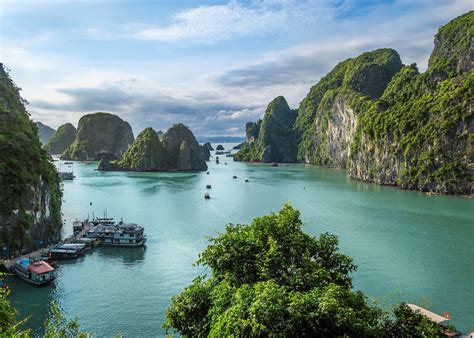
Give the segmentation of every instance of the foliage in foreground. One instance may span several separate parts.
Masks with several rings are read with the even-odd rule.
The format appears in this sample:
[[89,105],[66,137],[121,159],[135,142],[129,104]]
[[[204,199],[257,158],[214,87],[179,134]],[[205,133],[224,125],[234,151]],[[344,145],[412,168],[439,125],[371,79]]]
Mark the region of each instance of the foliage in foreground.
[[392,316],[367,300],[362,292],[352,290],[350,273],[357,269],[351,258],[339,252],[337,237],[326,233],[316,238],[303,233],[299,212],[289,205],[285,205],[280,212],[257,218],[249,225],[228,225],[225,233],[211,239],[210,244],[201,254],[197,263],[211,269],[210,279],[203,276],[197,278],[180,294],[174,297],[166,312],[166,321],[162,326],[167,330],[187,336],[267,336],[271,335],[296,336],[427,336],[439,334],[439,327],[420,314],[415,313],[404,304],[398,305]]
[[[80,330],[80,327],[77,319],[69,321],[67,320],[61,311],[57,303],[53,300],[50,305],[50,311],[49,316],[45,323],[44,332],[43,337],[48,338],[59,338],[73,337],[82,338],[91,337],[91,335]],[[19,326],[27,320],[17,322],[15,318],[17,312],[11,305],[7,298],[10,290],[0,289],[0,337],[20,337],[27,338],[31,336],[30,330],[20,330]]]

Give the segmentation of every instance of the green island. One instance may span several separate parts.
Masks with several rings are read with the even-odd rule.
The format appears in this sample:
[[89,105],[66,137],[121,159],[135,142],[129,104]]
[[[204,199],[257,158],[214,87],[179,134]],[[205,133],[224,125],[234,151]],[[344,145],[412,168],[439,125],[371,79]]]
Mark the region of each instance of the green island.
[[473,191],[472,154],[472,128],[473,122],[474,72],[472,68],[472,42],[474,34],[474,12],[471,11],[453,20],[439,29],[435,37],[435,46],[428,63],[428,69],[420,74],[415,64],[403,65],[397,52],[392,49],[378,49],[340,63],[312,87],[295,112],[290,109],[282,97],[278,97],[268,105],[263,120],[246,125],[246,141],[235,160],[258,162],[301,162],[336,168],[347,168],[350,178],[427,192],[470,195]]

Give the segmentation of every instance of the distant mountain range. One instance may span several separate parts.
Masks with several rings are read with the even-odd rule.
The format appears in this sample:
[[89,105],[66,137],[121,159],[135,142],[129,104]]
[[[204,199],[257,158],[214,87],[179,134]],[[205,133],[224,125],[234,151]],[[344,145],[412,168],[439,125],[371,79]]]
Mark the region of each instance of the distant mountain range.
[[214,143],[240,143],[244,141],[246,137],[240,136],[198,136],[196,137],[199,143],[207,143],[205,142]]

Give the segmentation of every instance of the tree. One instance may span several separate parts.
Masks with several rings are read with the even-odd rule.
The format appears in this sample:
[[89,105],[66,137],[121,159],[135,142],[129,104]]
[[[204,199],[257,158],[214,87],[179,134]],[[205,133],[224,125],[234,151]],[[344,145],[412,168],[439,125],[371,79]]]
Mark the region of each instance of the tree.
[[317,238],[304,233],[298,211],[287,204],[279,212],[254,219],[250,225],[227,225],[225,233],[211,239],[210,244],[199,257],[198,264],[209,267],[212,273],[208,280],[203,276],[196,279],[180,294],[174,297],[166,313],[166,321],[162,326],[168,331],[172,330],[186,336],[228,336],[309,335],[359,335],[374,336],[382,334],[386,316],[383,311],[369,303],[362,293],[352,291],[350,273],[356,269],[351,258],[338,252],[338,237],[328,234],[323,234]]
[[68,321],[63,314],[60,309],[56,301],[52,300],[50,306],[50,313],[49,317],[45,323],[45,329],[44,338],[64,338],[71,337],[84,338],[91,336],[87,333],[80,331],[80,327],[77,318],[73,320]]

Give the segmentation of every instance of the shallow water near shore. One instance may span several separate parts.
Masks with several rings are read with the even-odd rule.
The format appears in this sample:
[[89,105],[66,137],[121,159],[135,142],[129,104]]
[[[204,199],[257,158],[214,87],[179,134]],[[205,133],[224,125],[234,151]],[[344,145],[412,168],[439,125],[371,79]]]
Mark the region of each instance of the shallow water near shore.
[[[474,200],[449,196],[433,196],[350,180],[344,171],[327,169],[306,165],[282,165],[274,168],[268,165],[241,163],[221,156],[221,165],[208,161],[210,173],[151,173],[97,172],[95,163],[88,165],[78,162],[74,164],[75,181],[64,181],[63,211],[66,222],[63,232],[65,236],[72,234],[72,221],[94,215],[101,216],[106,208],[109,216],[144,225],[148,238],[146,248],[97,248],[78,260],[60,262],[56,282],[44,287],[34,287],[14,277],[6,279],[13,290],[10,300],[20,312],[20,318],[29,317],[26,326],[41,335],[41,326],[46,317],[50,300],[55,298],[69,318],[78,317],[82,329],[100,337],[121,334],[125,336],[165,336],[161,328],[166,308],[172,296],[178,293],[198,275],[206,271],[201,267],[192,267],[198,255],[207,245],[207,237],[223,231],[227,223],[248,223],[255,217],[279,210],[284,203],[289,202],[300,211],[307,232],[314,235],[329,231],[339,236],[341,252],[352,256],[359,269],[353,274],[354,287],[375,298],[385,307],[402,300],[418,304],[440,314],[447,310],[454,319],[450,322],[465,332],[474,331]],[[212,198],[206,201],[202,196],[208,191]],[[212,184],[212,190],[205,190],[206,184]]]

